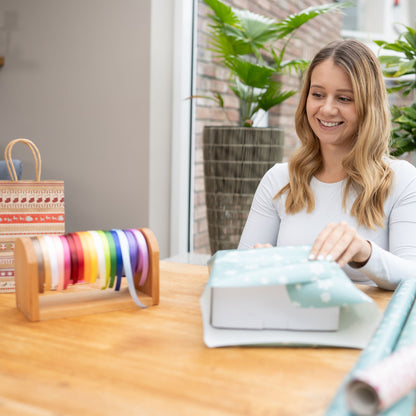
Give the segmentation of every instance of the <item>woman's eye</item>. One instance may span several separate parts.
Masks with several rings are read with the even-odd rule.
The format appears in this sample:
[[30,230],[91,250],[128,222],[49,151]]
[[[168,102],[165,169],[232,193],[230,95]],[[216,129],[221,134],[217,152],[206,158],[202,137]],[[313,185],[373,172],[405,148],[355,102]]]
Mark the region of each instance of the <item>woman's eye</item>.
[[322,96],[322,94],[317,92],[313,92],[311,95],[314,97],[319,98],[323,97]]
[[339,101],[347,103],[345,102],[351,102],[352,100],[352,99],[348,97],[342,97],[344,96],[340,97],[339,98],[338,97]]

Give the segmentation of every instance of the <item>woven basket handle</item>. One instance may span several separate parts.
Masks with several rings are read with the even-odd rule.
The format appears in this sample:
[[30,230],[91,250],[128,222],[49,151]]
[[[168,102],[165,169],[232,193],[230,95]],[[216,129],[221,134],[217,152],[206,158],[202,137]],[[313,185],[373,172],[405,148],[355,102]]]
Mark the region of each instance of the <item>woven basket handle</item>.
[[17,143],[23,143],[27,145],[30,149],[34,158],[35,162],[35,181],[40,181],[41,169],[41,158],[40,153],[36,145],[30,140],[21,138],[10,141],[6,147],[5,152],[5,159],[7,167],[10,177],[13,182],[18,180],[15,168],[13,164],[12,159],[11,153],[13,146]]

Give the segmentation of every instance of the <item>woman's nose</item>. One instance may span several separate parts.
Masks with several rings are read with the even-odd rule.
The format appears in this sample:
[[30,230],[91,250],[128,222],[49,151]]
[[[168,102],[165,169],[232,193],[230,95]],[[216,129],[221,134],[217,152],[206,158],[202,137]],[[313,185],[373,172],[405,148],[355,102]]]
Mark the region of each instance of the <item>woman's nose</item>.
[[322,109],[322,111],[326,114],[333,115],[331,114],[336,114],[338,110],[338,108],[335,101],[329,97],[328,97],[323,104]]

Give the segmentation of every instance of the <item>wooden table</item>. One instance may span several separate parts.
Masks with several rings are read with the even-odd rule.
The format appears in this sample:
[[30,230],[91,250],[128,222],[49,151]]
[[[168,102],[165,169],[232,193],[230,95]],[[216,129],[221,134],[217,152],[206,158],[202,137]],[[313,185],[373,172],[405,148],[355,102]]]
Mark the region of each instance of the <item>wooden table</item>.
[[[258,348],[236,347],[209,349],[204,344],[199,299],[208,278],[207,267],[161,261],[160,305],[143,310],[134,307],[128,310],[31,323],[16,309],[14,294],[0,294],[0,414],[11,416],[34,415],[38,416],[67,415],[87,416],[184,415],[200,416],[205,415],[281,415],[322,415],[336,392],[344,376],[356,362],[360,351],[351,349],[321,348]],[[375,288],[363,288],[384,310],[392,293]]]

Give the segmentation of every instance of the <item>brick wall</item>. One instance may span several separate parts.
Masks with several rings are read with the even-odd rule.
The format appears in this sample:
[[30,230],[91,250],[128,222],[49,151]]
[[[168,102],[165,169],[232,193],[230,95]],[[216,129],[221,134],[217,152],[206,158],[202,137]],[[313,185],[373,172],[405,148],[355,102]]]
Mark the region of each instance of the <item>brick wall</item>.
[[[207,43],[206,30],[208,22],[207,16],[208,8],[202,0],[198,0],[197,45],[196,95],[210,95],[214,92],[219,92],[223,96],[225,104],[225,111],[219,108],[214,101],[206,99],[195,99],[195,145],[194,168],[194,246],[193,251],[200,253],[209,253],[208,234],[204,189],[202,143],[202,133],[204,125],[237,125],[239,116],[238,111],[238,100],[229,89],[227,83],[228,71],[214,62],[211,52],[207,50]],[[307,23],[297,31],[295,36],[287,49],[286,59],[300,58],[309,59],[323,46],[330,41],[339,39],[342,19],[341,14],[332,14],[324,16],[319,16]],[[259,0],[225,0],[226,3],[238,8],[245,9],[277,19],[283,19],[289,15],[313,5],[323,4],[329,2],[324,0]],[[269,112],[269,125],[283,127],[285,131],[285,159],[288,157],[297,144],[293,120],[298,98],[297,94]],[[294,75],[283,80],[288,89],[300,89],[300,80],[298,76]]]

